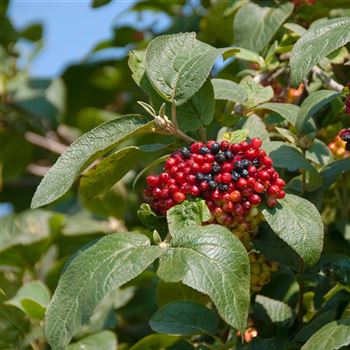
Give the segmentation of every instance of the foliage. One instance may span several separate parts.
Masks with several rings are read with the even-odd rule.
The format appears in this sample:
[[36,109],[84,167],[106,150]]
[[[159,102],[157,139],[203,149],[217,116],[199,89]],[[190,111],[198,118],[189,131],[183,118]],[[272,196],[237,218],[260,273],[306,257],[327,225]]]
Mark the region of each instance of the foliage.
[[[38,79],[27,70],[43,44],[44,29],[39,22],[19,30],[12,22],[8,12],[9,0],[0,3],[1,82],[0,87],[0,332],[0,349],[117,349],[236,349],[302,349],[343,349],[350,344],[350,232],[349,217],[350,161],[347,143],[337,136],[340,130],[350,127],[348,111],[350,71],[349,37],[350,29],[349,4],[343,1],[308,0],[166,1],[142,0],[130,5],[129,12],[138,15],[142,24],[119,25],[117,19],[109,38],[95,44],[87,60],[68,66],[58,78]],[[160,171],[172,153],[197,141],[215,140],[240,145],[257,138],[262,139],[262,147],[285,183],[287,194],[271,203],[271,193],[265,194],[271,184],[265,183],[263,204],[253,204],[251,221],[232,226],[218,220],[208,199],[186,194],[179,204],[172,203],[166,213],[154,210],[151,202],[144,202],[143,192],[150,175]],[[160,32],[142,23],[143,15],[156,19],[168,17],[169,27]],[[122,53],[118,59],[101,59],[99,54],[111,48],[118,48]],[[93,0],[90,7],[108,9],[109,0]],[[20,44],[25,39],[33,54],[25,57]],[[1,215],[5,205],[11,209],[9,215]]]

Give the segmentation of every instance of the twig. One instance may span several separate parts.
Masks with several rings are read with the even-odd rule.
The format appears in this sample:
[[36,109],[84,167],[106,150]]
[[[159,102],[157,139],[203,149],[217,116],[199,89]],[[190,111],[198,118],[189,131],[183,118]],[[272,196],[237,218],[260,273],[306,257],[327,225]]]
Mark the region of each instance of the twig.
[[29,142],[33,144],[41,147],[51,151],[57,154],[62,154],[66,149],[68,147],[54,140],[42,136],[29,131],[28,130],[25,134],[25,139]]
[[26,170],[30,173],[37,176],[44,177],[46,173],[47,173],[50,168],[51,167],[43,166],[42,166],[35,164],[32,163],[27,166]]
[[171,114],[172,122],[176,129],[178,129],[177,117],[176,106],[174,102],[171,107]]
[[344,88],[345,87],[341,84],[340,84],[334,80],[323,71],[317,66],[312,67],[312,71],[329,89],[341,92]]
[[299,288],[298,305],[298,309],[297,314],[298,324],[299,328],[301,328],[303,323],[303,314],[304,298],[304,294],[305,284],[303,275],[304,273],[305,265],[304,267],[304,263],[301,259],[299,270]]

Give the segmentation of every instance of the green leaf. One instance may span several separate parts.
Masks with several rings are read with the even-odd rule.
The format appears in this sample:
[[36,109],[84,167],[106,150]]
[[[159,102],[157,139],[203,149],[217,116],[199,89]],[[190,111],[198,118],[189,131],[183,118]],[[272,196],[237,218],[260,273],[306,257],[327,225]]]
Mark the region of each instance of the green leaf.
[[318,261],[322,250],[323,244],[324,230],[321,217],[315,206],[310,202],[300,197],[288,193],[285,198],[279,201],[279,204],[274,208],[264,208],[262,212],[267,222],[274,232],[292,248],[298,253],[305,263],[312,265]]
[[214,93],[215,99],[220,100],[226,100],[242,104],[246,99],[247,101],[248,96],[244,88],[240,85],[232,81],[224,79],[212,79],[211,81],[214,89]]
[[42,39],[43,33],[43,28],[41,24],[39,23],[34,23],[25,28],[24,30],[19,33],[21,36],[22,37],[33,42]]
[[255,301],[256,305],[255,306],[264,311],[270,322],[274,323],[285,324],[292,321],[293,316],[293,312],[290,306],[278,300],[275,300],[262,295],[257,295]]
[[110,331],[106,330],[86,337],[82,339],[77,342],[70,344],[67,348],[67,350],[112,350],[117,349],[117,340],[115,334]]
[[38,281],[32,281],[23,285],[18,291],[16,295],[12,298],[6,301],[6,304],[14,306],[20,309],[31,317],[37,319],[42,320],[47,306],[50,300],[50,293],[48,289],[42,282]]
[[332,309],[334,310],[330,310],[326,311],[320,315],[318,315],[299,331],[294,338],[295,341],[301,342],[305,342],[322,327],[329,323],[329,322],[333,321],[336,316],[336,310]]
[[292,51],[290,61],[291,75],[292,83],[296,86],[304,79],[309,71],[323,58],[332,52],[348,43],[350,40],[350,17],[344,17],[321,21],[321,23],[312,26],[295,44]]
[[105,5],[111,2],[111,0],[93,0],[91,5],[92,5],[93,8],[97,8]]
[[236,57],[236,58],[251,62],[255,62],[255,63],[259,64],[260,67],[264,67],[265,65],[265,63],[264,58],[259,55],[255,52],[250,50],[238,47],[234,47],[237,48],[239,51],[233,55]]
[[340,320],[331,322],[319,330],[302,346],[301,350],[317,350],[321,349],[328,350],[334,350],[350,344],[350,319]]
[[64,218],[62,215],[43,210],[26,210],[17,215],[10,215],[0,219],[1,226],[0,265],[11,265],[24,266],[35,263],[39,259],[43,252],[49,245],[52,235],[62,226]]
[[196,225],[200,225],[204,222],[211,220],[211,214],[204,200],[196,201],[190,201],[186,200],[186,201],[171,208],[167,212],[167,220],[169,228],[169,231],[173,237],[174,236],[181,233],[184,228],[189,226]]
[[274,167],[281,168],[285,168],[291,171],[294,171],[300,169],[305,169],[310,170],[316,172],[313,166],[309,163],[301,152],[297,148],[293,146],[280,141],[272,141],[265,146],[265,150],[268,155],[272,158]]
[[328,165],[321,169],[320,174],[324,180],[323,187],[325,189],[329,188],[330,185],[336,181],[337,176],[345,172],[350,171],[350,158],[347,158],[343,159],[337,160],[328,164]]
[[148,228],[152,230],[156,230],[165,235],[168,231],[168,226],[166,220],[167,219],[163,216],[157,215],[151,208],[149,204],[143,203],[142,203],[137,213],[142,223]]
[[161,257],[158,272],[160,278],[168,282],[180,282],[208,295],[212,300],[222,318],[229,324],[242,332],[245,328],[248,314],[250,296],[249,291],[250,278],[249,273],[250,267],[247,253],[241,242],[227,229],[218,225],[208,225],[203,227],[199,226],[189,226],[184,228],[181,233],[174,235],[169,247],[165,254]]
[[151,41],[146,50],[145,60],[146,72],[151,83],[161,96],[168,101],[174,103],[178,106],[189,100],[202,86],[206,80],[217,57],[226,51],[218,49],[197,40],[195,33],[182,33],[178,34],[159,36]]
[[132,146],[126,147],[107,157],[102,160],[96,165],[83,174],[80,181],[80,191],[83,197],[90,200],[101,194],[105,193],[127,173],[132,169],[140,155],[145,152],[153,152],[164,148],[164,145],[147,145],[143,146]]
[[275,130],[286,140],[290,143],[294,145],[295,145],[296,141],[296,138],[294,134],[288,129],[282,128],[278,128],[280,127],[275,126]]
[[270,141],[269,134],[266,128],[265,124],[260,117],[254,114],[253,114],[249,116],[248,116],[242,127],[249,130],[248,136],[251,138],[256,138],[254,137],[260,138],[263,142],[264,148]]
[[219,141],[226,140],[230,142],[231,143],[239,143],[246,140],[249,133],[248,129],[231,130],[225,127],[223,127],[223,128],[219,130],[217,140]]
[[322,166],[326,165],[333,160],[333,155],[332,153],[326,144],[322,141],[318,139],[315,139],[311,148],[306,151],[306,157],[307,159],[312,161],[317,164]]
[[177,301],[185,301],[183,300],[199,303],[203,305],[207,305],[210,300],[209,300],[208,296],[201,293],[181,283],[169,283],[159,280],[157,287],[157,303],[160,307],[172,302]]
[[240,7],[234,19],[234,31],[235,43],[238,47],[242,47],[259,53],[266,47],[280,27],[293,11],[294,5],[289,2],[277,5],[272,2],[261,4],[249,2]]
[[177,343],[181,338],[176,336],[165,335],[159,334],[152,334],[147,336],[139,341],[128,350],[165,350],[169,347]]
[[148,122],[146,117],[138,115],[128,115],[103,123],[80,137],[73,143],[66,150],[58,159],[42,180],[37,189],[32,200],[31,207],[36,208],[52,202],[60,197],[69,190],[77,175],[91,162],[109,151],[128,138],[151,131],[154,122]]
[[78,253],[65,269],[60,279],[56,290],[46,313],[46,333],[49,343],[54,350],[64,350],[71,339],[89,319],[97,305],[107,293],[131,280],[138,275],[161,254],[161,248],[154,246],[150,246],[149,238],[136,233],[127,232],[105,236],[93,245],[86,248]]
[[178,301],[166,305],[160,308],[151,318],[149,324],[154,331],[160,333],[174,335],[188,335],[211,334],[215,334],[218,329],[218,317],[213,311],[200,304],[189,301]]
[[285,103],[264,103],[255,107],[255,109],[265,109],[270,110],[277,113],[288,122],[292,125],[295,126],[300,108],[299,106],[293,104]]
[[61,79],[50,80],[46,79],[30,79],[20,84],[17,88],[13,96],[14,104],[22,110],[30,114],[34,117],[44,119],[52,125],[56,125],[58,121],[58,117],[64,112],[64,108],[65,88]]
[[308,123],[310,118],[323,107],[341,94],[331,90],[320,90],[310,94],[303,102],[300,108],[296,123],[296,125],[299,135],[303,132],[308,132]]
[[307,30],[303,27],[302,26],[295,23],[285,23],[283,26],[289,30],[300,36],[304,35],[305,34]]
[[255,81],[251,76],[246,76],[248,77],[243,78],[240,83],[240,86],[244,88],[248,96],[248,99],[241,103],[247,108],[252,108],[259,104],[260,104],[269,100],[273,97],[274,93],[273,90],[271,86],[265,87],[262,85],[256,82]]
[[[210,124],[214,116],[214,110],[215,104],[213,88],[209,78],[204,84],[191,98],[191,99],[177,108],[177,119],[180,128],[185,131],[195,131],[201,127]],[[135,81],[149,96],[152,102],[154,108],[158,111],[161,106],[165,103],[166,107],[165,109],[168,116],[171,116],[171,103],[162,98],[153,87],[148,78],[145,71],[145,50],[134,50],[129,55],[129,66],[132,72],[132,76]]]
[[140,148],[135,146],[131,146],[122,149],[102,160],[96,165],[83,174],[80,181],[80,192],[82,196],[88,199],[92,199],[99,195],[104,193],[107,191],[127,173],[132,168],[137,157],[140,151]]

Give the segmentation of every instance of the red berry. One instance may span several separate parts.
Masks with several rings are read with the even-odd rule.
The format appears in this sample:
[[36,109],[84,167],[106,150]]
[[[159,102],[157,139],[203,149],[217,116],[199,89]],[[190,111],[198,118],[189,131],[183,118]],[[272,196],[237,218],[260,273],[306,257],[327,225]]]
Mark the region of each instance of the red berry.
[[267,156],[264,156],[262,159],[263,164],[267,167],[271,167],[271,166],[273,162],[271,158]]
[[247,183],[249,187],[254,188],[254,186],[256,182],[255,178],[250,176],[250,177],[247,178]]
[[257,168],[255,166],[251,165],[252,166],[249,166],[247,170],[248,170],[249,175],[255,175],[257,172]]
[[247,143],[249,142],[243,141],[239,144],[241,145],[241,150],[243,151],[247,151],[249,149],[250,145]]
[[222,167],[222,171],[228,173],[232,172],[233,168],[234,170],[234,165],[231,163],[227,163],[227,162],[223,164]]
[[255,194],[251,194],[248,198],[249,201],[252,205],[256,205],[260,204],[261,200],[261,197],[259,195]]
[[260,148],[262,144],[262,140],[258,138],[253,138],[250,143],[250,146],[256,150]]
[[174,185],[170,185],[169,188],[168,187],[170,193],[173,194],[176,192],[180,191],[179,190],[178,186]]
[[230,195],[230,200],[233,202],[239,202],[241,199],[241,195],[240,191],[236,190],[235,190],[231,192]]
[[175,175],[179,170],[178,166],[172,166],[169,171],[169,174],[174,175]]
[[245,153],[245,157],[250,160],[251,160],[255,159],[258,155],[256,150],[252,149],[248,149]]
[[276,194],[276,197],[279,199],[283,199],[284,198],[286,194],[285,191],[281,190],[282,191],[278,191],[280,192]]
[[271,185],[267,190],[268,194],[273,195],[275,195],[279,193],[280,189],[277,185]]
[[192,153],[198,153],[199,149],[200,148],[204,146],[205,145],[201,142],[196,142],[192,144],[191,144],[190,148]]
[[178,172],[176,175],[176,179],[177,183],[181,185],[182,184],[184,183],[185,179],[185,174],[182,172]]
[[201,170],[202,172],[206,174],[211,172],[212,167],[210,163],[204,163],[203,165],[202,163]]
[[195,184],[196,182],[196,176],[192,174],[191,174],[187,176],[187,181],[191,184]]
[[220,199],[220,193],[218,189],[215,189],[211,194],[211,199],[215,201]]
[[270,176],[267,171],[263,170],[262,170],[260,171],[259,171],[257,175],[260,180],[264,181],[269,180]]
[[147,176],[146,181],[149,186],[154,187],[158,185],[159,181],[159,180],[158,176],[157,176],[149,175],[151,176]]
[[239,178],[236,185],[238,186],[236,187],[243,189],[241,188],[245,188],[247,185],[247,181],[243,178]]
[[159,178],[160,182],[166,184],[168,181],[170,177],[168,173],[164,172],[162,172],[159,176]]
[[192,186],[190,189],[189,193],[191,194],[191,195],[196,197],[200,195],[200,189],[196,186]]
[[230,201],[230,193],[226,192],[224,193],[222,193],[221,198],[222,201],[227,202],[225,201]]
[[231,144],[230,147],[230,151],[234,153],[237,153],[241,151],[242,149],[240,144],[236,143],[235,144]]
[[165,165],[165,169],[166,168],[168,169],[177,164],[177,160],[175,158],[171,157],[166,161]]
[[207,143],[207,147],[210,149],[213,144],[217,142],[214,140],[209,140]]
[[186,197],[185,194],[184,194],[181,192],[176,192],[175,194],[174,192],[173,198],[176,203],[180,203],[184,201]]
[[155,187],[152,192],[152,194],[153,198],[158,199],[162,198],[161,197],[162,192],[160,188],[159,187]]
[[221,183],[222,181],[222,174],[218,174],[214,176],[214,181],[217,183]]
[[258,151],[258,157],[260,158],[264,158],[262,157],[266,156],[266,154],[265,150],[261,149]]
[[230,173],[223,173],[222,176],[222,182],[226,184],[228,184],[232,181],[232,177]]
[[267,199],[267,205],[270,207],[275,207],[277,205],[277,201],[275,197],[271,196],[268,196]]
[[277,178],[275,182],[275,184],[281,188],[283,188],[285,185],[285,181],[283,179],[279,178]]
[[232,212],[233,208],[234,210],[234,206],[233,202],[229,201],[227,203],[226,201],[223,205],[223,210],[226,212]]
[[254,191],[258,193],[263,193],[265,189],[263,184],[259,183],[261,182],[256,182],[254,185]]
[[236,204],[234,208],[234,211],[237,216],[243,216],[244,213],[244,209],[242,205],[240,204]]
[[163,188],[161,191],[161,195],[160,195],[162,199],[167,199],[169,195],[169,189],[167,188]]
[[209,153],[204,156],[205,157],[205,161],[209,163],[210,163],[214,162],[215,158],[215,156],[213,154]]
[[251,207],[251,202],[249,201],[244,201],[242,204],[243,208],[248,211]]
[[172,178],[171,177],[168,181],[167,185],[169,186],[174,185],[176,185],[176,179]]
[[204,181],[202,182],[201,182],[199,186],[201,191],[205,191],[208,190],[209,187],[208,182]]
[[222,151],[225,151],[229,149],[230,145],[229,141],[225,140],[224,140],[220,143],[220,147]]

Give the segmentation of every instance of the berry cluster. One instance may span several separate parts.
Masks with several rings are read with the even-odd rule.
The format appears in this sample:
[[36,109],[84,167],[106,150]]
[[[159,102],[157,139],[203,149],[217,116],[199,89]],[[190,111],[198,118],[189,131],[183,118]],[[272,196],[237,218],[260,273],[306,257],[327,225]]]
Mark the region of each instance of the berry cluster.
[[272,160],[261,147],[262,143],[260,139],[254,137],[250,142],[244,141],[240,143],[231,144],[226,140],[221,142],[209,141],[205,144],[198,142],[194,143],[189,147],[185,147],[176,152],[166,161],[163,172],[157,176],[153,175],[147,177],[147,187],[144,192],[154,210],[164,215],[169,208],[187,199],[198,197],[204,198],[216,222],[227,227],[235,227],[242,224],[244,230],[248,231],[253,227],[259,212],[256,208],[264,199],[269,207],[277,206],[277,200],[285,196],[283,189],[285,182],[280,177],[272,165]]
[[231,144],[227,140],[221,142],[209,141],[205,144],[200,142],[196,142],[173,153],[171,157],[166,161],[163,172],[158,175],[151,175],[146,178],[147,186],[144,192],[146,199],[157,213],[165,215],[168,209],[185,200],[199,197],[204,199],[212,214],[212,222],[220,224],[232,230],[233,234],[239,239],[250,253],[251,273],[251,292],[259,292],[263,285],[269,282],[272,271],[276,271],[277,263],[267,261],[263,255],[257,252],[253,252],[253,240],[257,232],[257,226],[263,219],[258,207],[261,202],[265,201],[268,206],[273,207],[277,205],[277,200],[285,196],[283,189],[285,182],[280,177],[272,165],[272,160],[261,147],[262,141],[256,137],[251,140],[239,143]]
[[261,253],[257,252],[249,252],[250,266],[250,286],[251,292],[259,292],[265,284],[269,283],[271,279],[271,273],[277,271],[278,267],[278,263],[276,262],[268,261]]
[[328,144],[328,147],[336,158],[346,158],[350,156],[350,140],[349,142],[350,136],[350,130],[345,129],[341,131],[340,131],[339,135],[336,136],[332,142]]
[[[339,133],[339,137],[340,137],[342,141],[346,143],[345,145],[345,149],[346,151],[350,151],[350,129],[344,129]],[[349,100],[349,115],[350,113],[350,98]]]

